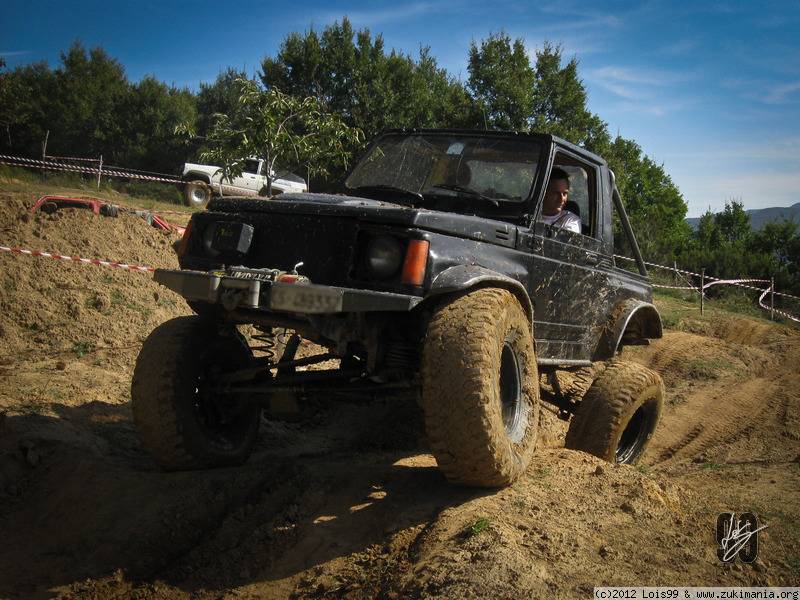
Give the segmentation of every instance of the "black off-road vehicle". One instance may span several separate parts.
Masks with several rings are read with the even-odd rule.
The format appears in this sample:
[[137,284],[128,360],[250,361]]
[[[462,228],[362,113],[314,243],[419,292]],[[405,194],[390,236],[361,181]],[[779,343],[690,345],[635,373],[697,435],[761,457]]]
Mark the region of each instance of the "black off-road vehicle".
[[[562,418],[571,420],[565,444],[613,462],[632,463],[640,457],[657,424],[663,400],[663,383],[654,371],[614,358],[625,344],[643,344],[662,335],[661,320],[651,301],[652,289],[611,172],[601,158],[553,136],[489,132],[434,130],[387,132],[374,142],[344,182],[344,194],[285,194],[271,201],[229,198],[212,200],[206,212],[194,214],[179,249],[181,270],[156,270],[155,279],[185,297],[198,316],[177,318],[160,325],[143,344],[131,385],[134,416],[144,446],[167,469],[199,468],[240,463],[248,457],[256,438],[262,410],[312,395],[372,394],[404,389],[419,393],[431,449],[443,473],[455,483],[484,486],[505,486],[524,472],[537,440],[540,400],[554,405]],[[581,216],[581,233],[538,222],[551,170],[557,166],[570,176],[571,211]],[[613,217],[615,210],[638,265],[639,274],[617,267],[614,256]],[[296,357],[301,336],[328,349],[317,356]],[[337,368],[298,371],[298,367],[339,359]],[[255,332],[248,341],[240,334],[243,324]]]

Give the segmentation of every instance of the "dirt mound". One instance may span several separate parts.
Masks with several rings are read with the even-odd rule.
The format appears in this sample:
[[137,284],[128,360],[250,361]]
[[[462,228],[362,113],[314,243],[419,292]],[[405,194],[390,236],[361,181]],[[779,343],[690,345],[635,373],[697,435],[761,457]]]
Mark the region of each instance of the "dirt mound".
[[[0,597],[129,598],[377,598],[588,597],[596,585],[796,585],[800,579],[800,468],[800,334],[795,330],[721,313],[688,319],[651,346],[626,349],[623,356],[661,372],[668,391],[663,420],[640,467],[615,467],[562,447],[566,424],[544,409],[536,458],[524,477],[509,488],[495,491],[462,489],[447,484],[428,451],[416,398],[399,396],[344,403],[321,398],[303,409],[301,422],[264,421],[254,456],[242,467],[187,473],[161,473],[140,447],[130,415],[129,380],[142,339],[161,321],[189,312],[181,299],[143,275],[0,253],[0,561]],[[25,217],[34,198],[0,193],[0,244],[161,266],[176,266],[171,237],[135,217],[103,218],[78,209]],[[721,565],[715,556],[714,525],[719,512],[750,510],[767,526],[760,539],[761,556],[754,565]]]

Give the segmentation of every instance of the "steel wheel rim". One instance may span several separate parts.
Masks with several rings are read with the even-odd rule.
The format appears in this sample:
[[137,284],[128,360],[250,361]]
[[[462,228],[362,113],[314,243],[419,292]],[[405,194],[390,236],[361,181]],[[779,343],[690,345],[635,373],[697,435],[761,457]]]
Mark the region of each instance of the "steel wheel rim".
[[521,425],[523,421],[522,381],[519,360],[516,352],[507,340],[501,349],[499,388],[502,417],[506,433],[513,443],[517,443],[522,439],[523,429]]
[[654,405],[646,402],[636,410],[623,431],[615,452],[615,462],[621,464],[629,464],[635,461],[641,453],[643,448],[653,431],[655,426],[654,411]]
[[192,201],[196,203],[203,203],[206,199],[206,195],[205,190],[198,188],[192,189]]

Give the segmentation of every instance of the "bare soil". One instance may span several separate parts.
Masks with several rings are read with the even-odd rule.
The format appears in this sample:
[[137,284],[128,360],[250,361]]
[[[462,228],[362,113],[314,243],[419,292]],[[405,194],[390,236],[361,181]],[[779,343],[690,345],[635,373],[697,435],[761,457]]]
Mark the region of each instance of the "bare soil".
[[[664,418],[641,465],[617,467],[563,447],[565,425],[543,409],[539,447],[528,473],[511,487],[498,490],[459,489],[445,482],[427,449],[419,410],[414,400],[387,397],[368,402],[327,402],[304,408],[301,422],[264,421],[256,454],[241,468],[164,474],[140,448],[131,419],[129,384],[140,343],[159,322],[190,312],[181,299],[142,274],[1,253],[0,268],[0,598],[452,598],[589,597],[595,585],[799,585],[800,574],[800,333],[793,328],[713,310],[685,317],[658,342],[623,354],[661,373],[668,393]],[[159,232],[134,215],[106,218],[73,208],[50,215],[28,215],[35,195],[0,189],[0,244],[165,267],[175,265],[172,235]],[[714,527],[718,513],[753,511],[768,528],[761,534],[759,559],[753,565],[723,565],[717,560]]]

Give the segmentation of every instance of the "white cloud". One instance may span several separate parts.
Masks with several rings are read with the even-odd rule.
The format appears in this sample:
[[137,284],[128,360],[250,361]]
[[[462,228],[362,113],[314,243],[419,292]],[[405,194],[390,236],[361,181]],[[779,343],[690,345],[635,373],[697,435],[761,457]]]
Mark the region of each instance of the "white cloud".
[[699,45],[699,40],[685,38],[687,39],[678,40],[661,48],[660,53],[664,55],[673,56],[679,56],[687,54],[696,49]]
[[620,83],[631,84],[636,84],[644,86],[658,86],[671,85],[691,80],[694,76],[685,72],[677,72],[660,69],[649,69],[645,70],[626,67],[609,65],[601,68],[590,70],[588,76],[599,83],[616,84]]
[[764,98],[764,101],[771,104],[780,104],[793,100],[788,97],[800,91],[800,81],[795,81],[784,84],[771,87]]
[[31,51],[24,50],[26,51],[0,51],[0,57],[10,57],[21,56],[26,55],[31,53]]
[[[693,103],[675,96],[674,85],[689,80],[695,76],[690,73],[653,69],[646,70],[612,65],[608,65],[600,68],[589,70],[586,77],[588,83],[605,89],[618,98],[620,102],[613,106],[612,110],[621,113],[631,112],[656,117],[661,117],[680,110]],[[665,93],[664,87],[671,86],[669,93]]]
[[759,79],[728,79],[722,83],[727,88],[732,90],[742,98],[772,105],[778,105],[792,103],[796,103],[800,98],[796,97],[797,92],[800,92],[800,80],[785,82],[777,82],[773,80]]

